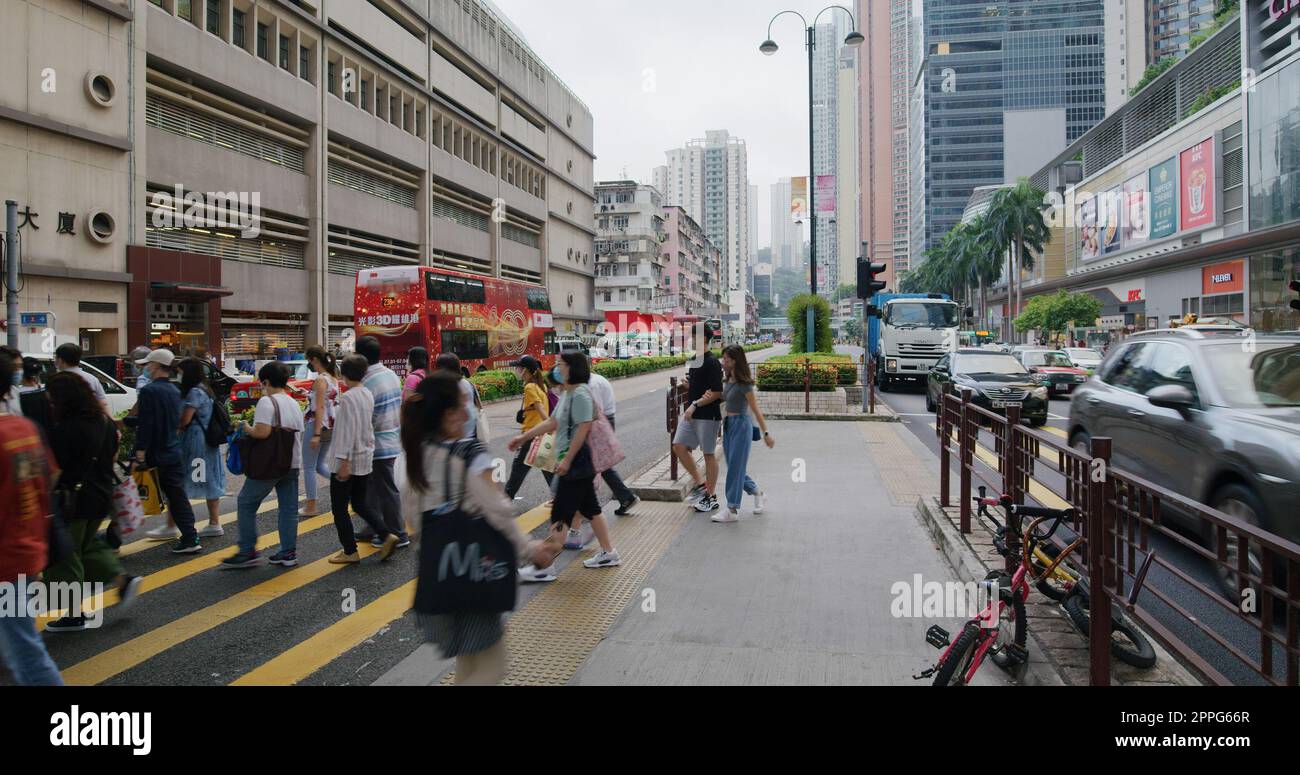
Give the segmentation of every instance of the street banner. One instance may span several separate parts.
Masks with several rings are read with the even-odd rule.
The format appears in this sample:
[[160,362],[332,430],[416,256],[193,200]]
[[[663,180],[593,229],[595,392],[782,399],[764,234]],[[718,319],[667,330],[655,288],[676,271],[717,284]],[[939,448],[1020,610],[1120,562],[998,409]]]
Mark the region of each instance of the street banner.
[[1123,189],[1124,220],[1122,228],[1122,240],[1124,245],[1131,249],[1139,246],[1148,240],[1150,227],[1150,194],[1147,174],[1141,174],[1125,182]]
[[1178,198],[1177,175],[1177,160],[1172,158],[1151,168],[1149,176],[1150,180],[1149,184],[1151,203],[1151,219],[1150,238],[1154,240],[1170,236],[1177,231]]
[[825,213],[834,213],[836,209],[836,184],[834,175],[821,175],[816,177],[816,198],[816,208],[819,215]]
[[1216,191],[1214,138],[1212,137],[1180,153],[1181,202],[1180,223],[1182,231],[1212,225],[1215,220],[1215,201]]
[[808,216],[808,177],[796,177],[791,179],[791,200],[790,207],[792,222],[798,224],[804,223]]

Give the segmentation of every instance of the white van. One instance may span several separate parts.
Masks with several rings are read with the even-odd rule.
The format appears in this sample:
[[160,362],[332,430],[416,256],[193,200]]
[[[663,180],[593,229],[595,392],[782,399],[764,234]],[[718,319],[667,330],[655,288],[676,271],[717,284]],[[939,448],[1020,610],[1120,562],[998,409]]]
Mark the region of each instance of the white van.
[[[103,386],[109,406],[110,412],[115,416],[134,407],[137,400],[137,391],[133,388],[124,385],[87,362],[83,361],[79,366],[83,371],[99,380]],[[52,354],[42,353],[25,353],[23,357],[31,357],[38,361],[42,368],[41,380],[43,385],[56,371]]]

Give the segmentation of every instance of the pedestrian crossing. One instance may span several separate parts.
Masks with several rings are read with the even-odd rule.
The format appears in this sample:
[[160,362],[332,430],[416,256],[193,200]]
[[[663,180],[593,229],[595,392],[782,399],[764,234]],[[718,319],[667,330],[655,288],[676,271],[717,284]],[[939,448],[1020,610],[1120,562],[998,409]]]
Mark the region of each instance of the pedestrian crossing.
[[[408,611],[414,596],[413,564],[409,553],[399,552],[404,559],[379,566],[373,561],[362,566],[332,565],[327,560],[339,548],[333,528],[333,517],[329,512],[298,522],[300,566],[288,569],[269,568],[270,578],[252,571],[220,571],[220,561],[234,552],[234,534],[205,542],[205,554],[179,559],[144,575],[138,607],[121,618],[106,617],[104,627],[81,632],[46,636],[46,642],[68,685],[93,685],[115,680],[159,657],[189,649],[225,625],[241,626],[266,608],[287,602],[332,578],[345,577],[348,570],[365,567],[386,589],[369,602],[297,642],[286,640],[277,631],[257,632],[258,663],[242,674],[221,671],[219,661],[212,661],[213,675],[232,675],[226,682],[236,685],[290,685],[304,680],[398,620]],[[186,597],[167,601],[166,594],[187,592],[169,588],[192,582],[210,586],[242,582],[241,573],[254,577],[251,582],[207,604],[189,611]],[[127,573],[142,573],[131,565],[148,561],[167,562],[171,543],[139,539],[121,547]],[[515,519],[522,531],[529,533],[549,521],[549,508],[537,506]],[[111,611],[118,605],[117,592],[112,589],[86,605],[86,612]],[[274,518],[258,537],[258,551],[267,551],[280,544]],[[357,548],[363,560],[379,551],[362,542]],[[259,511],[259,516],[275,513],[278,509],[272,497]],[[223,525],[236,522],[236,511],[221,515]],[[37,621],[40,630],[61,613]],[[79,654],[80,658],[65,661],[64,650]],[[137,672],[126,683],[138,682],[144,674]],[[138,617],[139,606],[152,609],[143,617]],[[137,618],[148,619],[147,628],[138,627]],[[148,683],[167,682],[145,678]],[[206,574],[222,574],[219,579]]]

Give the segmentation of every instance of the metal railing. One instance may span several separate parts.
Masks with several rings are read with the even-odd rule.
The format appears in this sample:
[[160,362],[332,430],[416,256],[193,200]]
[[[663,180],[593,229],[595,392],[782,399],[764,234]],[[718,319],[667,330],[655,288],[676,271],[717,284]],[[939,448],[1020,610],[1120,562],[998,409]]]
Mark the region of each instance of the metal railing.
[[[943,507],[951,507],[953,456],[958,472],[959,525],[963,534],[970,534],[973,484],[978,480],[1022,503],[1035,502],[1048,507],[1072,506],[1079,516],[1072,528],[1084,538],[1086,549],[1079,555],[1090,594],[1090,680],[1095,685],[1109,685],[1112,607],[1095,601],[1107,601],[1131,616],[1210,684],[1234,683],[1201,652],[1205,647],[1216,648],[1236,666],[1248,670],[1266,684],[1300,686],[1300,545],[1113,466],[1111,438],[1090,438],[1087,451],[1070,447],[1066,440],[1021,425],[1019,407],[1009,407],[1005,416],[972,404],[972,391],[942,395],[936,422],[941,461],[940,498]],[[1189,556],[1205,561],[1213,574],[1231,579],[1239,595],[1236,603],[1205,583],[1184,560]],[[1172,527],[1170,516],[1185,516],[1206,525],[1214,549],[1207,549]],[[1139,578],[1157,540],[1162,544],[1141,587],[1144,602],[1139,605],[1126,592]],[[1050,489],[1043,473],[1050,472],[1063,479],[1062,491]],[[981,425],[988,423],[993,447],[980,444]],[[1176,633],[1169,619],[1187,622]]]

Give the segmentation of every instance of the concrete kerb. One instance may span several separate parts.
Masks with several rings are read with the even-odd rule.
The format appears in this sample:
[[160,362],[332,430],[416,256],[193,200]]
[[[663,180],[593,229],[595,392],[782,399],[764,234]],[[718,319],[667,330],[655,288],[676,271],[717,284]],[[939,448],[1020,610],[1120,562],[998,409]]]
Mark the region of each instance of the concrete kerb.
[[[1002,558],[993,547],[991,534],[972,516],[974,529],[970,537],[961,535],[957,522],[957,508],[943,509],[935,497],[922,497],[916,504],[916,512],[953,569],[963,581],[980,581],[993,569],[1002,567]],[[1087,685],[1088,679],[1087,639],[1075,629],[1056,604],[1040,596],[1036,600],[1032,595],[1027,604],[1027,615],[1030,620],[1031,664],[1035,654],[1045,656],[1061,682],[1067,685]],[[1149,670],[1141,670],[1112,659],[1112,683],[1119,685],[1201,685],[1201,681],[1179,663],[1156,639],[1148,637],[1157,655],[1157,664]]]

